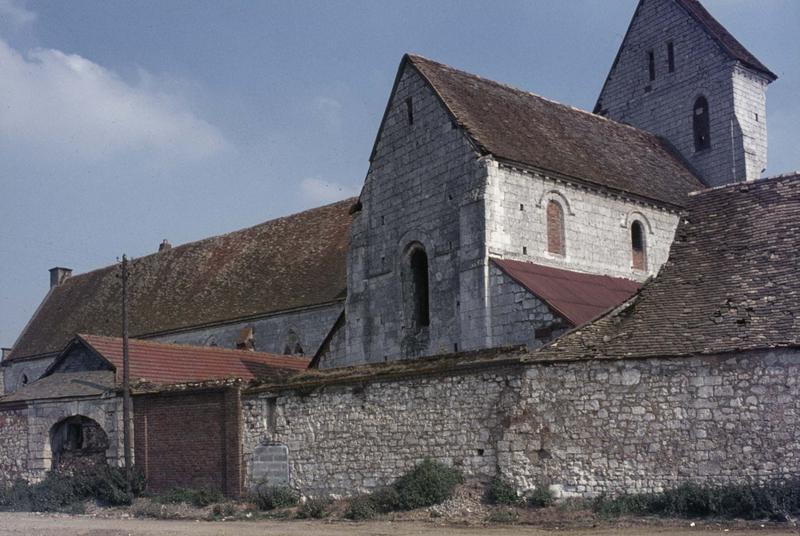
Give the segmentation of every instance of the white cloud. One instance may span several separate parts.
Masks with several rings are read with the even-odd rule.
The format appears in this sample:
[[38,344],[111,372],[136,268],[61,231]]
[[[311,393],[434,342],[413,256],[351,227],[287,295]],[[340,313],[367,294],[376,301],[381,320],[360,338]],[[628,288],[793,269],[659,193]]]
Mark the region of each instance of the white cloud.
[[305,199],[314,206],[335,202],[357,194],[352,187],[339,184],[314,178],[307,178],[301,181],[300,186],[301,191]]
[[339,101],[333,98],[321,96],[316,96],[312,102],[312,107],[317,117],[323,121],[328,127],[337,128],[341,126],[341,114],[343,107]]
[[195,160],[205,158],[225,150],[228,145],[221,133],[212,125],[194,115],[180,95],[158,87],[150,76],[140,74],[139,83],[127,83],[115,73],[80,56],[51,49],[36,49],[22,54],[0,38],[0,143],[8,147],[32,150],[43,156],[76,158],[83,160],[105,160],[127,153],[141,153],[171,159]]
[[27,25],[35,21],[37,17],[35,13],[29,10],[23,5],[13,0],[0,0],[0,23],[15,28]]

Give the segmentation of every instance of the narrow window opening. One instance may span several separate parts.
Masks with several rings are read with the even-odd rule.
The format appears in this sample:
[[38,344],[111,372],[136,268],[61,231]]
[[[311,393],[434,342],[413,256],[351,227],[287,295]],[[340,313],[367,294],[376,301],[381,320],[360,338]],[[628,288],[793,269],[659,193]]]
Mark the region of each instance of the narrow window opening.
[[527,255],[527,247],[525,246],[523,246],[523,255]]
[[759,122],[759,114],[757,113],[755,113],[755,121],[758,122]]
[[710,128],[709,107],[707,99],[701,95],[695,102],[693,109],[693,124],[695,147],[695,151],[700,151],[711,147],[710,138]]
[[67,423],[67,429],[65,445],[66,449],[71,450],[77,450],[83,448],[83,433],[81,425],[77,423]]
[[457,353],[459,350],[458,344],[456,343],[454,343],[454,353]]
[[558,202],[551,200],[547,206],[547,228],[548,252],[558,255],[564,255],[565,251],[564,220],[562,207]]
[[418,328],[429,326],[430,322],[429,311],[429,292],[428,261],[427,256],[424,250],[419,247],[413,250],[410,259],[412,283],[412,296],[414,308],[414,323]]
[[646,263],[645,242],[643,225],[639,221],[634,221],[631,226],[631,236],[632,262],[633,268],[639,270],[646,270]]
[[653,50],[648,52],[648,63],[649,79],[652,83],[656,78],[656,73],[655,54]]
[[406,104],[407,118],[409,126],[414,124],[414,120],[413,101],[411,97],[408,97],[405,102]]
[[302,356],[304,355],[304,351],[301,344],[299,335],[292,329],[290,329],[287,334],[283,354],[286,355],[297,355]]
[[22,377],[22,385],[27,385],[29,381],[28,376],[25,374],[23,374]]
[[381,225],[385,225],[385,217],[383,214],[381,217]]
[[520,211],[524,211],[524,204],[520,204]]
[[673,41],[667,44],[668,62],[668,69],[671,74],[675,71],[675,64],[674,45]]

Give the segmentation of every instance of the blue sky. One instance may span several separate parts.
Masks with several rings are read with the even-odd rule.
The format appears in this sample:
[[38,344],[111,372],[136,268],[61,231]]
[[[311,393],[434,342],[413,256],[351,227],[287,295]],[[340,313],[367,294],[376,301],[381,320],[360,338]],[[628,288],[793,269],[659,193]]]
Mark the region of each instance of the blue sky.
[[[582,108],[591,109],[633,12],[637,0],[369,1],[308,2],[162,0],[49,2],[0,0],[0,346],[10,346],[47,291],[49,267],[68,266],[80,273],[115,262],[123,252],[136,257],[154,252],[162,238],[177,244],[227,232],[357,193],[367,169],[369,153],[402,53],[412,52]],[[800,122],[800,41],[795,37],[800,18],[800,3],[795,0],[705,0],[705,4],[724,25],[781,78],[769,89],[770,175],[800,168],[800,147],[795,133]]]

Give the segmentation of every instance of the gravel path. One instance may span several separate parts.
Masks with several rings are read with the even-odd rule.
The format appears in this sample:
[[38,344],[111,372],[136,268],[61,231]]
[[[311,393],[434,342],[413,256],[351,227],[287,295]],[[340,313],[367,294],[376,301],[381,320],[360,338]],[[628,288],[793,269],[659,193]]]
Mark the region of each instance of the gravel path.
[[45,515],[25,513],[0,513],[0,536],[197,536],[304,536],[308,535],[329,536],[478,536],[486,534],[492,536],[541,536],[557,534],[563,536],[673,536],[718,534],[722,535],[797,536],[798,532],[770,528],[726,531],[718,527],[675,528],[663,527],[620,528],[616,527],[573,530],[547,530],[518,526],[494,527],[466,527],[438,526],[426,523],[399,522],[347,523],[304,522],[297,521],[287,522],[264,521],[254,522],[221,522],[165,521],[142,519],[112,519],[59,515]]

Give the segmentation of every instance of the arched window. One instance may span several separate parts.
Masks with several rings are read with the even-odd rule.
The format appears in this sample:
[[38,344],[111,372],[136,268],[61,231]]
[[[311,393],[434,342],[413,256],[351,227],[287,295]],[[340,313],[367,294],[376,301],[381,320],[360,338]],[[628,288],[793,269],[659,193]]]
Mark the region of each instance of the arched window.
[[631,225],[631,239],[632,265],[634,269],[641,270],[646,270],[646,256],[645,245],[644,226],[638,221],[634,221]]
[[420,244],[415,244],[410,249],[407,258],[408,267],[406,279],[406,311],[411,317],[410,325],[418,329],[430,325],[429,298],[429,279],[428,258],[424,249]]
[[297,334],[293,329],[290,329],[287,335],[283,353],[286,355],[304,355],[304,351],[301,345],[299,336]]
[[710,138],[710,121],[708,100],[704,97],[700,95],[695,102],[693,110],[693,125],[695,148],[697,152],[711,147]]
[[558,255],[565,255],[565,243],[564,220],[563,209],[558,202],[552,200],[548,202],[546,211],[547,223],[547,244],[548,252]]

